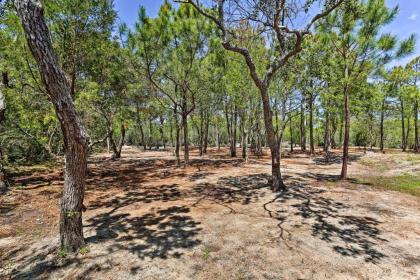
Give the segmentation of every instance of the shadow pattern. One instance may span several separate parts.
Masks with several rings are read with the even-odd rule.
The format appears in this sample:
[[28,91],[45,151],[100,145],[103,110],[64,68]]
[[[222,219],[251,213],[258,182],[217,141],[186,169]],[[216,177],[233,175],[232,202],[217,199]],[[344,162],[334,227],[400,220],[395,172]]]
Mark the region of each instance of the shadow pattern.
[[[301,223],[293,226],[299,227],[305,224],[310,226],[312,230],[312,235],[319,238],[327,243],[336,252],[343,256],[356,257],[363,257],[366,262],[377,263],[387,256],[377,249],[377,242],[387,242],[387,240],[381,237],[381,232],[378,228],[381,222],[376,219],[369,217],[344,214],[348,212],[349,206],[345,204],[323,196],[324,190],[319,189],[303,185],[296,182],[290,184],[288,190],[281,193],[273,200],[263,206],[271,217],[279,221],[278,225],[281,231],[281,237],[283,238],[284,227],[282,225],[289,215],[293,214],[301,218]],[[274,210],[269,210],[268,204],[275,204]],[[289,210],[285,210],[286,207],[292,207],[293,213]]]

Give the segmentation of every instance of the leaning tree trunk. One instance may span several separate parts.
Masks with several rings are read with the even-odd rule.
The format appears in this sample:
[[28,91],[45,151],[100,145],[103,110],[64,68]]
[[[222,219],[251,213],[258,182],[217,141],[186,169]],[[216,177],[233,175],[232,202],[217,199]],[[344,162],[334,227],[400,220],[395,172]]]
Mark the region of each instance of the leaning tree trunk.
[[125,124],[121,124],[121,134],[119,143],[115,151],[115,158],[121,158],[122,149],[124,145],[125,141],[125,139],[126,129]]
[[81,121],[80,117],[75,109],[71,95],[71,88],[63,70],[60,68],[56,54],[54,53],[48,29],[43,16],[43,9],[39,0],[15,0],[14,3],[18,14],[22,22],[23,27],[28,43],[30,49],[39,67],[42,80],[46,88],[48,94],[55,108],[56,114],[61,126],[63,135],[65,152],[65,164],[64,187],[61,201],[60,224],[60,234],[61,248],[72,252],[76,251],[85,244],[83,235],[82,216],[85,182],[85,178],[87,167],[87,155],[89,138]]

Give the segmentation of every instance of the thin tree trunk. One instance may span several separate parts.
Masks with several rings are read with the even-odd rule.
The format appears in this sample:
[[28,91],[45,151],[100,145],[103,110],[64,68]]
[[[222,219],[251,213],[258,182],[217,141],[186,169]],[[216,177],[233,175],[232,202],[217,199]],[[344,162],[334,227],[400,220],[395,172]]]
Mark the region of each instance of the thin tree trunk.
[[336,116],[333,116],[331,120],[332,123],[331,124],[332,128],[330,138],[331,148],[334,149],[338,146],[337,145],[335,139],[337,128],[337,123]]
[[[345,180],[347,178],[348,156],[349,152],[350,130],[350,117],[349,90],[349,86],[347,83],[344,88],[344,122],[345,120],[344,134],[343,155],[342,164],[341,177],[340,175],[341,180]],[[344,77],[346,81],[347,81],[349,73],[348,72],[349,70],[347,65],[345,66]]]
[[117,145],[114,138],[114,133],[111,122],[108,118],[106,118],[107,128],[107,132],[110,145],[111,148],[113,153],[111,157],[113,159],[117,159],[121,156],[117,155],[119,154]]
[[149,132],[148,138],[148,140],[149,150],[153,149],[152,148],[152,139],[153,141],[152,136],[153,132],[152,119],[153,118],[149,117],[149,129],[148,134]]
[[314,102],[312,93],[309,93],[309,98],[308,102],[309,108],[309,122],[310,140],[310,154],[313,155],[315,154],[314,142],[314,138],[313,117],[313,102]]
[[184,138],[184,166],[188,166],[189,164],[189,148],[188,123],[188,116],[185,111],[184,113],[183,111],[182,118],[182,122]]
[[419,131],[418,124],[418,117],[419,111],[418,107],[419,107],[417,98],[414,103],[414,138],[415,152],[420,152],[420,147],[418,131]]
[[204,131],[203,148],[203,153],[206,154],[207,154],[208,141],[209,129],[209,112],[206,112],[205,115],[205,124]]
[[[2,72],[2,81],[0,84],[0,130],[6,118],[6,104],[5,97],[3,94],[3,88],[7,87],[8,83],[8,76],[6,72]],[[6,171],[4,166],[3,153],[1,145],[0,147],[0,194],[4,194],[7,191],[8,187],[8,181]]]
[[401,114],[401,125],[402,131],[401,146],[403,151],[405,152],[406,150],[406,144],[405,127],[405,120],[404,107],[404,103],[402,98],[400,98]]
[[216,125],[216,138],[217,146],[217,150],[220,151],[220,145],[221,147],[220,138],[220,132],[218,122]]
[[385,116],[386,100],[386,96],[382,101],[381,111],[380,122],[380,149],[383,153],[384,149],[384,122]]
[[143,127],[141,123],[139,124],[141,139],[143,147],[143,150],[146,151],[147,149],[147,144],[144,133]]
[[329,152],[330,144],[330,135],[329,131],[330,121],[330,113],[326,111],[325,113],[326,121],[325,119],[324,136],[324,152],[327,153]]
[[231,143],[231,157],[236,157],[237,155],[236,145],[237,135],[237,124],[238,110],[236,105],[234,105],[234,109],[232,121],[232,126],[231,124],[232,129],[231,136],[232,134]]
[[116,158],[121,158],[121,154],[123,146],[124,146],[125,140],[125,135],[126,131],[125,124],[121,124],[121,129],[120,127],[121,133],[120,139],[116,152]]
[[407,127],[406,132],[405,145],[407,150],[407,147],[410,147],[409,138],[409,137],[411,130],[411,126],[410,122],[411,118],[410,116],[407,116]]
[[300,140],[301,150],[304,152],[306,152],[306,125],[305,106],[305,97],[302,97],[301,104],[301,109],[300,107],[301,112],[300,126]]
[[176,104],[174,104],[174,109],[175,127],[176,132],[175,141],[175,154],[176,158],[177,166],[180,166],[181,161],[180,160],[180,128],[178,118],[178,105]]
[[61,248],[67,251],[75,252],[85,244],[83,235],[82,216],[86,172],[87,168],[87,156],[89,137],[82,124],[80,117],[75,109],[71,95],[71,88],[64,72],[59,66],[57,57],[53,50],[52,43],[50,39],[49,32],[43,16],[44,12],[41,3],[37,0],[15,0],[14,3],[18,14],[22,22],[23,28],[25,32],[29,47],[39,67],[42,80],[53,104],[62,129],[65,149],[65,164],[64,187],[61,201],[60,222],[60,236]]
[[166,150],[166,140],[164,134],[164,129],[163,131],[164,125],[164,119],[161,115],[159,118],[160,122],[160,126],[159,129],[161,137],[161,139],[164,150]]
[[205,131],[204,124],[205,120],[204,119],[204,113],[201,109],[200,116],[200,127],[196,130],[198,130],[199,142],[199,155],[202,156],[203,156],[204,144],[204,129]]
[[292,116],[290,116],[289,124],[290,132],[290,152],[293,153],[293,136],[292,121]]

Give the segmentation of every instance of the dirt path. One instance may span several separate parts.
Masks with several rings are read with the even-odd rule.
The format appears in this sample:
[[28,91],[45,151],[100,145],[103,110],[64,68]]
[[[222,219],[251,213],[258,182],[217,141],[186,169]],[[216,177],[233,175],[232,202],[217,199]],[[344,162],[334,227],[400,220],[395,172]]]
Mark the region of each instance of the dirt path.
[[[59,257],[57,253],[57,217],[62,175],[58,169],[49,173],[37,172],[16,178],[17,183],[22,185],[0,199],[0,279],[236,279],[420,279],[420,202],[418,197],[393,191],[387,191],[362,184],[355,178],[374,172],[374,166],[366,165],[366,160],[382,161],[391,157],[377,154],[368,156],[354,151],[349,173],[353,179],[346,183],[337,182],[340,166],[336,158],[327,163],[320,157],[312,158],[299,154],[284,159],[283,172],[290,190],[279,194],[272,193],[266,185],[270,169],[268,158],[252,158],[246,165],[242,160],[226,158],[225,153],[212,151],[211,156],[200,158],[194,154],[191,168],[177,168],[170,152],[143,152],[134,148],[125,148],[122,161],[108,161],[104,153],[90,158],[86,204],[89,210],[83,215],[88,252],[74,256]],[[407,170],[420,170],[418,162],[407,164]]]

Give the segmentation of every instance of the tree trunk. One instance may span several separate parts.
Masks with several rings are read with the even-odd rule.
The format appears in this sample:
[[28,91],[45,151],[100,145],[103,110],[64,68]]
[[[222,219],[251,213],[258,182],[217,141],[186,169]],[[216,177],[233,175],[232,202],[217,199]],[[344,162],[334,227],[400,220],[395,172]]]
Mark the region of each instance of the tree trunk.
[[406,150],[406,144],[405,127],[405,120],[404,107],[404,103],[402,98],[400,98],[401,116],[401,122],[402,134],[401,143],[401,147],[404,153]]
[[325,110],[325,115],[324,140],[324,145],[323,149],[325,153],[327,153],[329,152],[330,144],[330,133],[329,129],[330,125],[330,114],[329,112]]
[[[344,137],[343,152],[342,167],[340,179],[344,181],[347,177],[348,156],[349,152],[350,130],[350,117],[349,90],[349,86],[346,84],[344,88],[344,118],[345,122],[344,127]],[[348,74],[348,69],[346,65],[345,72],[345,79],[347,82]]]
[[182,118],[182,122],[184,139],[184,166],[188,166],[189,164],[189,148],[188,123],[188,116],[183,108]]
[[203,148],[203,153],[206,154],[207,154],[208,143],[209,127],[210,120],[209,119],[209,112],[206,112],[205,115],[205,124],[204,131]]
[[217,146],[217,150],[220,151],[220,145],[221,147],[220,140],[220,132],[218,122],[216,125],[216,138]]
[[166,140],[164,136],[164,129],[163,131],[164,125],[164,119],[161,115],[159,118],[160,122],[160,126],[159,129],[161,137],[161,139],[164,150],[166,150]]
[[336,140],[335,142],[335,137],[337,129],[337,125],[336,118],[335,115],[331,120],[332,129],[330,137],[331,148],[334,149],[337,147]]
[[419,112],[418,107],[418,100],[416,99],[414,103],[414,144],[415,152],[420,152],[420,147],[418,131],[419,130],[418,125],[418,116]]
[[201,109],[200,116],[200,125],[199,129],[197,125],[197,127],[199,139],[199,155],[202,156],[203,156],[204,143],[204,121],[205,123],[204,117],[204,113]]
[[231,127],[232,129],[231,136],[232,134],[231,143],[231,157],[236,157],[237,155],[236,145],[237,135],[237,124],[238,110],[236,105],[235,104],[234,109],[232,123]]
[[[6,72],[2,72],[2,81],[0,84],[0,130],[1,132],[1,127],[4,122],[6,117],[5,112],[6,114],[6,104],[5,97],[3,94],[3,88],[7,87],[8,83],[8,76]],[[7,191],[8,187],[8,182],[6,172],[3,161],[3,154],[1,146],[0,147],[0,195],[3,194]]]
[[180,128],[178,118],[178,105],[176,104],[174,104],[174,110],[175,126],[175,130],[176,134],[175,139],[175,154],[176,158],[177,166],[180,166],[180,153],[179,155],[180,147]]
[[147,145],[144,133],[143,127],[141,123],[139,125],[140,131],[141,141],[143,146],[143,150],[146,151],[147,149]]
[[409,138],[410,133],[411,129],[411,125],[410,123],[411,117],[409,116],[407,116],[407,125],[405,142],[406,150],[408,146],[409,147],[410,147]]
[[248,160],[248,155],[247,151],[248,141],[248,132],[246,128],[245,111],[246,110],[241,110],[240,116],[241,122],[240,121],[241,137],[242,156],[242,158],[247,162]]
[[381,111],[380,122],[380,149],[383,153],[384,149],[384,121],[385,117],[386,101],[386,96],[382,101]]
[[300,126],[300,140],[301,150],[304,152],[306,152],[306,124],[305,105],[305,99],[306,98],[302,97],[301,104],[301,109],[300,107],[301,112]]
[[106,118],[107,128],[107,132],[110,145],[111,148],[113,153],[111,157],[112,159],[116,159],[119,158],[118,154],[118,150],[117,145],[114,138],[114,133],[111,122],[108,118]]
[[292,116],[290,115],[289,123],[290,133],[290,152],[293,153],[293,136],[292,121]]
[[308,102],[309,108],[309,119],[310,137],[310,154],[313,155],[315,154],[314,141],[313,115],[313,102],[314,102],[312,93],[309,93],[309,98]]
[[280,141],[277,139],[273,125],[273,116],[269,101],[268,87],[259,87],[262,99],[263,107],[264,119],[266,131],[267,141],[270,147],[272,163],[272,170],[271,183],[273,191],[278,191],[281,189],[285,189],[284,183],[282,179],[280,168]]
[[149,117],[149,122],[148,141],[149,150],[153,149],[152,148],[152,139],[153,141],[152,137],[153,132],[152,117]]
[[116,158],[121,158],[121,155],[122,149],[124,145],[125,139],[125,135],[126,131],[125,124],[121,124],[121,129],[120,127],[121,133],[120,139],[116,152]]
[[57,57],[53,50],[48,29],[43,16],[43,9],[41,3],[37,0],[15,0],[14,3],[18,14],[22,22],[23,27],[28,43],[30,49],[39,67],[42,80],[47,90],[49,96],[54,105],[57,116],[62,128],[65,151],[65,164],[64,187],[61,202],[60,223],[60,234],[61,248],[66,251],[75,252],[85,244],[83,235],[82,216],[85,182],[85,178],[87,167],[87,155],[89,138],[82,124],[80,117],[75,109],[71,95],[71,91],[69,83],[64,72],[59,66]]

